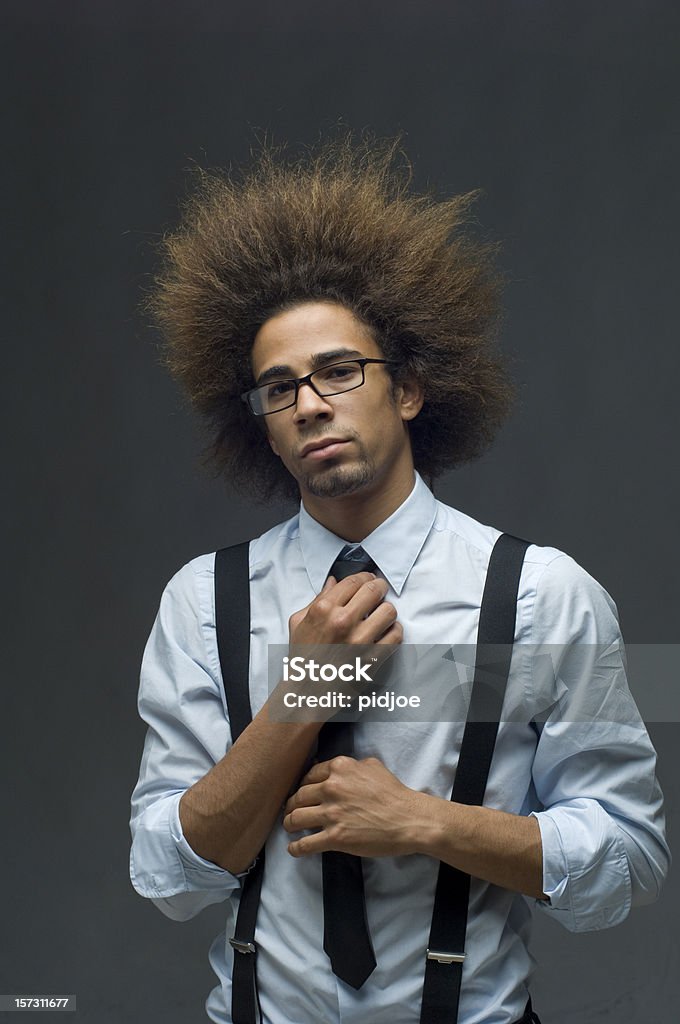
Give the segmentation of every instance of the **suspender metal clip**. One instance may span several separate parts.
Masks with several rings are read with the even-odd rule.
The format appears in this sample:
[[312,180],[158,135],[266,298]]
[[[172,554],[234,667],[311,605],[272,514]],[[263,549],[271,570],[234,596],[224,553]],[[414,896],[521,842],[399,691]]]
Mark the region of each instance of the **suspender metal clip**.
[[256,945],[252,942],[244,942],[240,941],[234,937],[230,937],[229,942],[233,949],[243,954],[256,953]]
[[426,951],[426,956],[428,960],[434,960],[442,964],[463,963],[466,957],[465,952],[459,953],[453,953],[428,949]]

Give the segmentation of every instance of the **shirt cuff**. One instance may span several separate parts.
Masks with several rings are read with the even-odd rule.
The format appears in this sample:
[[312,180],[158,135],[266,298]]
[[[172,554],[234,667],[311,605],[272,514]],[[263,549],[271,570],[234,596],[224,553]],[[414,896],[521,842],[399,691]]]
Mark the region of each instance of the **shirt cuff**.
[[537,819],[541,833],[543,856],[543,892],[549,899],[536,901],[540,909],[556,919],[568,930],[576,932],[599,930],[616,925],[625,919],[631,907],[631,882],[625,846],[616,824],[597,801],[583,797],[530,815]]
[[130,861],[130,874],[133,886],[143,896],[154,899],[165,898],[188,892],[219,892],[223,897],[241,886],[241,875],[237,876],[215,864],[200,857],[190,846],[183,834],[179,817],[179,804],[182,794],[177,793],[158,801],[147,808],[142,817],[135,825]]
[[253,865],[241,873],[234,874],[214,863],[206,860],[197,854],[190,845],[184,836],[179,815],[179,806],[180,798],[178,797],[174,805],[170,823],[170,831],[176,844],[178,853],[183,865],[185,877],[190,888],[199,888],[203,889],[224,888],[225,882],[229,883],[229,889],[239,888],[240,880],[248,874]]

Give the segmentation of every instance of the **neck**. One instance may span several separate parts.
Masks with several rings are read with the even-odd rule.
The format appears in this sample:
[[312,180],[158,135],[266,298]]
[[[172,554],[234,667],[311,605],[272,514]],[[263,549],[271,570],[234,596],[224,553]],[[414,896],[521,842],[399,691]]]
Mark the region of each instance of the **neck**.
[[361,542],[400,507],[412,491],[415,481],[412,466],[410,473],[387,483],[383,482],[375,487],[367,487],[348,495],[325,499],[304,492],[303,499],[307,512],[327,529],[348,542]]

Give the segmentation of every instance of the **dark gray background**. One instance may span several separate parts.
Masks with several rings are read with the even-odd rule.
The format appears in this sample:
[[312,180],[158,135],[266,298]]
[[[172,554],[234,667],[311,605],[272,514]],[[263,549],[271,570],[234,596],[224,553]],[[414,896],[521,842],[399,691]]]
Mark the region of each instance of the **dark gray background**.
[[[440,482],[438,496],[484,521],[569,551],[615,595],[628,641],[669,644],[677,637],[677,295],[679,19],[674,2],[259,2],[6,2],[2,10],[3,140],[4,430],[10,484],[5,499],[5,681],[3,687],[3,946],[0,993],[76,992],[83,1022],[198,1022],[212,978],[205,954],[220,921],[219,908],[186,925],[173,924],[133,893],[127,879],[128,809],[144,732],[134,713],[138,665],[164,583],[191,556],[252,535],[281,518],[281,509],[253,509],[200,472],[198,433],[174,386],[158,367],[152,334],[137,313],[141,287],[154,267],[152,244],[174,222],[187,166],[244,162],[259,128],[295,145],[312,142],[337,121],[389,135],[403,129],[417,184],[445,193],[483,187],[478,216],[484,232],[505,242],[501,261],[509,276],[505,341],[523,389],[515,417],[485,460]],[[538,920],[534,948],[541,964],[533,992],[545,1024],[674,1020],[679,992],[678,887],[672,876],[661,900],[610,932],[573,936]],[[655,723],[652,727],[674,836],[679,725]]]

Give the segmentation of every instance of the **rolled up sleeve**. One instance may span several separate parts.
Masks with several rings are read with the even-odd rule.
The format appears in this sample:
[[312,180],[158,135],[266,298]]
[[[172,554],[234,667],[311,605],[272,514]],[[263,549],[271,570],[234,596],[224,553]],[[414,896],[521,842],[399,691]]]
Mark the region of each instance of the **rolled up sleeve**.
[[164,914],[176,920],[187,920],[209,905],[223,900],[240,887],[241,879],[195,853],[183,835],[179,815],[179,802],[184,792],[207,773],[232,745],[229,726],[221,693],[218,658],[206,645],[205,634],[215,627],[210,605],[210,573],[200,559],[184,567],[167,585],[143,657],[138,704],[140,715],[148,725],[139,778],[132,796],[130,878],[137,893],[152,900]]
[[540,909],[572,932],[607,928],[624,921],[632,906],[651,902],[657,897],[671,861],[665,838],[662,794],[656,778],[656,754],[627,684],[625,655],[614,604],[604,590],[566,555],[563,563],[550,568],[541,584],[543,592],[539,615],[553,622],[542,638],[571,637],[570,641],[551,645],[552,678],[535,681],[538,705],[546,709],[533,766],[533,781],[542,809],[534,811],[541,833],[543,852],[543,888],[548,900],[536,903]]
[[569,931],[582,931],[603,929],[618,924],[627,916],[631,906],[631,883],[625,846],[614,822],[596,800],[576,800],[537,815],[542,838],[544,866],[543,883],[548,902],[540,901],[538,905],[558,919]]

